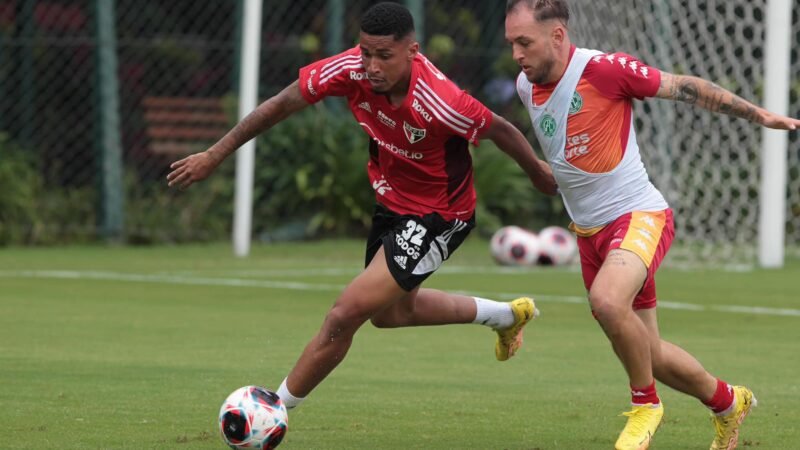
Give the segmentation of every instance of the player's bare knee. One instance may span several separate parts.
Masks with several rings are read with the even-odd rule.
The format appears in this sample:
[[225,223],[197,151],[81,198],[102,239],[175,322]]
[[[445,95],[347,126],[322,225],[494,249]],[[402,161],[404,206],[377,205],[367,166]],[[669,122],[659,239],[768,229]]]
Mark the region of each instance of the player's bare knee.
[[612,326],[616,323],[624,319],[625,315],[630,311],[630,306],[622,306],[622,302],[616,301],[605,294],[601,293],[590,293],[589,300],[592,310],[594,316],[604,327],[608,326]]
[[327,313],[325,320],[325,325],[336,333],[353,332],[365,322],[369,317],[368,313],[354,306],[345,304],[337,304]]

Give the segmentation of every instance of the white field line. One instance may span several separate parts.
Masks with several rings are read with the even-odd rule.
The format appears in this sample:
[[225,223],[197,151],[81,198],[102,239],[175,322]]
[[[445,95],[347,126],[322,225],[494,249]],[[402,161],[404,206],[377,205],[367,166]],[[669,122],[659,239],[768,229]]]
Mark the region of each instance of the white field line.
[[336,291],[343,289],[344,285],[322,284],[313,284],[283,281],[228,278],[203,278],[157,274],[156,275],[95,271],[77,271],[52,270],[48,271],[0,271],[0,277],[11,278],[20,278],[81,279],[112,281],[122,281],[152,283],[216,286],[245,287],[272,288],[278,289],[301,290]]
[[[257,270],[233,270],[229,271],[213,269],[198,270],[173,271],[162,273],[166,275],[176,275],[195,276],[203,274],[211,274],[229,277],[295,277],[318,276],[354,276],[361,272],[362,268],[357,266],[352,267],[328,268],[267,269]],[[511,275],[537,274],[554,272],[565,273],[579,273],[581,267],[575,266],[539,268],[511,267],[504,267],[496,266],[443,266],[437,270],[437,274],[488,274]]]
[[[97,271],[37,270],[23,270],[19,271],[0,271],[0,278],[64,279],[122,281],[145,283],[155,283],[212,286],[242,287],[335,292],[341,291],[345,286],[341,284],[326,284],[254,279],[201,277],[161,274],[143,274]],[[690,303],[658,300],[659,308],[702,312],[709,311],[726,313],[800,317],[800,309],[759,307],[755,306],[712,305],[708,306]],[[459,293],[499,299],[526,296],[532,296],[541,301],[558,303],[585,304],[587,298],[580,296],[571,296],[536,294],[525,292],[472,291]]]
[[[354,276],[361,272],[362,268],[358,266],[350,267],[335,267],[282,269],[220,270],[212,268],[164,272],[168,275],[181,275],[192,276],[210,274],[217,276],[234,277],[294,277],[317,276]],[[471,265],[467,266],[445,265],[437,270],[437,274],[481,274],[514,275],[560,273],[580,273],[580,265],[574,264],[558,267],[520,267],[491,265],[481,266]],[[703,266],[670,265],[671,270],[686,271],[702,269]],[[736,266],[738,267],[729,266],[723,271],[734,272],[745,272],[752,271],[752,267]]]

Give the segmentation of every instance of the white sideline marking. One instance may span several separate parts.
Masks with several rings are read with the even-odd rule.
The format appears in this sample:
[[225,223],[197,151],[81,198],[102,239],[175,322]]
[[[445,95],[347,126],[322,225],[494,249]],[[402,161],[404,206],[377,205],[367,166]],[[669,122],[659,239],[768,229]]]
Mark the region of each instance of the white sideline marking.
[[[194,275],[210,273],[217,275],[236,277],[248,277],[252,276],[265,277],[294,277],[317,276],[354,276],[361,272],[362,268],[356,265],[351,267],[341,267],[333,268],[327,267],[317,268],[279,269],[247,270],[232,270],[202,269],[175,271],[168,272],[171,275]],[[472,265],[466,266],[450,265],[439,268],[436,273],[441,274],[480,274],[513,275],[563,273],[580,273],[581,269],[579,263],[555,267],[521,267],[492,265],[480,266]],[[726,266],[722,270],[728,272],[748,272],[753,270],[753,266]],[[669,269],[681,271],[692,271],[703,266],[697,265],[671,265]]]
[[[97,271],[34,270],[26,271],[0,271],[0,277],[6,278],[67,279],[80,279],[193,285],[267,288],[309,291],[340,291],[346,286],[339,284],[322,284],[269,280],[261,280],[234,278],[204,278],[178,275],[156,274],[155,275]],[[689,303],[658,300],[659,308],[702,312],[709,311],[742,314],[800,317],[800,309],[759,307],[749,306],[715,305],[707,306]],[[483,292],[475,291],[465,292],[453,291],[466,295],[475,295],[483,297],[510,298],[533,295],[536,299],[548,302],[575,304],[585,304],[587,300],[583,296],[535,295],[530,292]]]
[[68,279],[83,279],[156,283],[219,286],[274,288],[296,290],[307,290],[336,291],[340,290],[345,286],[328,284],[313,284],[281,281],[226,278],[203,278],[163,275],[132,274],[112,272],[90,271],[0,271],[0,277],[15,278],[45,278]]
[[[233,277],[248,277],[252,276],[265,277],[330,276],[354,276],[362,271],[362,267],[354,266],[350,268],[319,268],[285,269],[241,270],[220,271],[215,269],[199,270],[172,271],[164,274],[189,276],[207,273]],[[438,274],[484,274],[515,275],[552,273],[579,273],[580,266],[567,266],[555,268],[551,267],[545,268],[505,267],[493,265],[494,266],[444,266],[437,270]]]

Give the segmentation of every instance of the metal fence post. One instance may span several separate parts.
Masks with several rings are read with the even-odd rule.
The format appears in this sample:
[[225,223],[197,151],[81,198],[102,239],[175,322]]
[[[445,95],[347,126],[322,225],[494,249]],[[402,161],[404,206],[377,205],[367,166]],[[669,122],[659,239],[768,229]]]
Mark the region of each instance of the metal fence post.
[[417,40],[422,46],[425,40],[425,17],[424,0],[406,0],[406,5],[410,11],[414,19]]
[[[326,34],[326,46],[325,50],[328,57],[342,52],[345,48],[343,40],[343,24],[345,20],[345,13],[344,0],[327,0],[327,7]],[[324,101],[326,106],[335,113],[341,113],[345,108],[345,104],[344,100],[340,98],[330,97]]]
[[119,103],[119,95],[117,75],[117,52],[115,25],[115,0],[95,0],[96,37],[96,52],[97,132],[96,143],[98,160],[98,174],[100,191],[99,226],[102,236],[108,239],[117,240],[122,238],[124,221],[123,205],[124,201],[124,184],[122,164],[122,149],[120,134]]
[[27,0],[23,3],[22,12],[22,37],[24,42],[28,47],[27,51],[23,51],[21,57],[21,64],[20,71],[22,75],[20,80],[21,100],[20,110],[21,118],[20,135],[19,139],[25,148],[33,148],[33,135],[36,105],[35,90],[36,71],[34,61],[36,50],[36,46],[34,38],[34,8],[35,0]]

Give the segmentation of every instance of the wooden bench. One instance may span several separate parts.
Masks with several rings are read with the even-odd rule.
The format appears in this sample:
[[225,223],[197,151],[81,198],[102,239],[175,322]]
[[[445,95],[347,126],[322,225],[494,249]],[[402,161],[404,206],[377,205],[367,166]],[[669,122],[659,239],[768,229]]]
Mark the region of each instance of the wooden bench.
[[205,150],[223,136],[231,126],[224,111],[222,98],[172,97],[148,96],[143,99],[144,116],[146,135],[149,141],[149,149],[154,154],[172,157],[185,155]]

